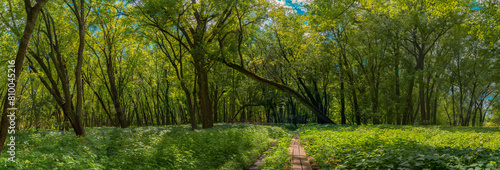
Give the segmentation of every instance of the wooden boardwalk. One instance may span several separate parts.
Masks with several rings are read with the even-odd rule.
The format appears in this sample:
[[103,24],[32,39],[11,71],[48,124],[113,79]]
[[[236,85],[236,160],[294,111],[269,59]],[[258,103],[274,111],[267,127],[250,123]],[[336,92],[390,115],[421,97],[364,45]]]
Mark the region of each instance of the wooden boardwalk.
[[297,133],[292,140],[292,141],[289,148],[290,156],[292,165],[291,169],[294,170],[312,170],[311,166],[308,160],[305,152],[303,147],[301,146],[297,140],[299,137]]

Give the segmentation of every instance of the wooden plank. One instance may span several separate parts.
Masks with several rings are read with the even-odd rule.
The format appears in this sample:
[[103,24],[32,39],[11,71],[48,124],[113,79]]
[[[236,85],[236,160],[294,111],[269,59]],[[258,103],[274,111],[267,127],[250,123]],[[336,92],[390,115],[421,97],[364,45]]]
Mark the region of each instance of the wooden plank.
[[312,170],[311,166],[308,160],[304,149],[297,140],[299,136],[297,135],[295,135],[290,144],[289,151],[290,151],[292,167],[290,168],[293,170]]

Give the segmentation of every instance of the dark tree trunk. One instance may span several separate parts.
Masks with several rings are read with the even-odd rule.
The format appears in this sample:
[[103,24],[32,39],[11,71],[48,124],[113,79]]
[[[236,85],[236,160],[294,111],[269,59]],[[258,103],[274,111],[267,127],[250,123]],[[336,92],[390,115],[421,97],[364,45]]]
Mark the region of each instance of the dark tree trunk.
[[357,125],[361,125],[361,117],[358,102],[357,98],[356,89],[354,81],[354,76],[353,72],[350,68],[348,63],[347,62],[347,58],[345,54],[342,54],[343,60],[343,65],[345,69],[349,68],[349,84],[351,88],[352,100],[353,100],[354,112],[355,120]]
[[340,91],[341,95],[341,124],[346,124],[345,108],[345,99],[344,84],[343,80],[341,78],[341,87]]
[[476,100],[475,97],[476,86],[477,82],[475,81],[473,85],[472,93],[471,93],[468,109],[467,114],[465,118],[465,121],[463,121],[462,126],[468,126],[470,121],[472,109],[473,109],[475,101]]
[[428,124],[428,120],[426,115],[425,100],[425,82],[423,74],[424,64],[424,57],[423,55],[419,55],[417,62],[416,70],[422,72],[418,79],[419,81],[419,98],[420,116],[420,123],[421,125],[425,125]]
[[411,120],[411,116],[413,113],[413,100],[412,102],[413,95],[412,95],[414,83],[414,78],[412,77],[409,84],[408,89],[406,103],[406,112],[405,110],[403,116],[403,120],[402,124],[405,125],[409,125]]
[[400,101],[401,97],[400,93],[399,74],[399,47],[395,47],[394,49],[395,55],[394,76],[395,74],[395,85],[396,103],[395,109],[396,119],[396,124],[401,125],[402,123],[402,117],[400,111],[400,105],[401,105]]
[[76,80],[75,81],[77,89],[76,92],[77,92],[76,109],[76,113],[74,117],[74,122],[72,122],[73,127],[77,136],[85,136],[86,134],[82,122],[81,118],[83,113],[83,95],[84,97],[82,78],[82,73],[83,55],[85,43],[85,29],[86,25],[84,3],[85,5],[85,0],[80,0],[80,10],[75,2],[73,5],[73,9],[74,13],[77,18],[78,22],[79,44],[78,51],[77,64],[75,70],[75,76]]
[[200,104],[200,109],[202,117],[202,122],[203,128],[209,128],[213,127],[213,123],[212,106],[209,94],[208,79],[208,71],[205,67],[205,63],[201,61],[197,61],[200,63],[195,67],[197,70],[198,76],[197,83],[199,88],[198,95],[199,100]]
[[456,118],[455,104],[454,95],[454,86],[452,83],[451,92],[452,98],[451,96],[452,104],[453,120],[453,126],[456,126],[457,125]]
[[359,107],[357,99],[356,90],[353,86],[353,82],[351,82],[351,84],[352,90],[351,88],[352,93],[352,97],[354,108],[354,113],[356,121],[357,126],[358,125],[361,125],[361,118],[360,114]]
[[[437,112],[438,96],[436,91],[436,93],[434,102],[433,117],[433,125],[437,125]],[[437,88],[436,89],[437,91]]]

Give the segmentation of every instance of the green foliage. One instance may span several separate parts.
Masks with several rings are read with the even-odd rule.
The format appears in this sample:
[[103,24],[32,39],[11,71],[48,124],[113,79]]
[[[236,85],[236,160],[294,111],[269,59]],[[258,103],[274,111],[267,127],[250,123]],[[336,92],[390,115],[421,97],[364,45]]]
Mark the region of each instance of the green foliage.
[[467,169],[471,168],[492,169],[496,169],[500,168],[500,130],[497,128],[476,128],[432,126],[431,127],[382,125],[376,126],[346,126],[314,125],[301,128],[300,139],[307,153],[315,158],[321,168],[332,169]]
[[290,167],[290,161],[286,161],[289,159],[290,152],[289,154],[289,148],[292,137],[292,136],[293,135],[289,134],[283,137],[278,139],[276,145],[267,153],[265,158],[259,169],[266,170],[286,169],[286,167]]
[[211,129],[191,131],[188,126],[140,127],[134,127],[126,129],[104,128],[88,129],[88,137],[77,137],[71,132],[47,131],[34,133],[28,130],[21,133],[15,140],[23,142],[17,144],[16,163],[8,162],[5,150],[0,161],[0,169],[8,168],[25,169],[242,169],[252,164],[257,157],[266,149],[268,145],[276,139],[282,139],[290,135],[286,131],[278,127],[249,125],[245,124],[220,124]]

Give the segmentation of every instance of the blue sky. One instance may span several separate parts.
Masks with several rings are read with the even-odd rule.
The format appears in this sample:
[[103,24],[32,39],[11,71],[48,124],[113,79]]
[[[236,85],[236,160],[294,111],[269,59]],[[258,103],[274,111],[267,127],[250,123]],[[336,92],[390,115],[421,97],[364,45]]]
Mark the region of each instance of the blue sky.
[[281,5],[284,5],[285,7],[289,7],[295,10],[298,14],[302,15],[302,14],[306,13],[305,7],[304,9],[303,6],[304,5],[309,1],[312,1],[310,0],[270,0],[276,2]]

